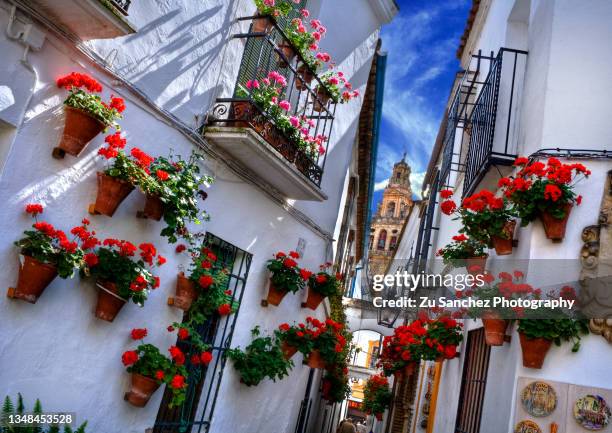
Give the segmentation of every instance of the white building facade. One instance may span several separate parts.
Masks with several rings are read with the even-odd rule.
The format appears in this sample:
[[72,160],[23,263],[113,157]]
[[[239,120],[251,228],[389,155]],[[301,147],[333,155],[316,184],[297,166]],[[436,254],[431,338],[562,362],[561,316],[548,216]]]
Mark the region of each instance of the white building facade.
[[[500,257],[490,249],[487,267],[491,269],[509,259],[528,265],[530,270],[543,270],[551,284],[580,280],[594,256],[594,275],[609,275],[602,284],[610,289],[609,271],[601,272],[610,256],[609,212],[612,129],[605,115],[612,107],[612,93],[607,79],[612,73],[612,55],[605,42],[612,36],[612,3],[605,1],[475,0],[458,52],[463,72],[458,74],[452,89],[425,179],[423,207],[418,215],[412,215],[398,248],[396,261],[412,259],[409,271],[439,271],[440,260],[435,257],[436,251],[448,244],[460,228],[460,223],[441,213],[439,190],[453,189],[455,202],[482,189],[496,190],[498,179],[513,172],[512,162],[518,155],[545,161],[552,156],[564,162],[581,162],[592,171],[591,177],[576,184],[575,192],[584,198],[582,204],[572,210],[563,243],[554,243],[547,239],[539,221],[517,229],[513,239],[518,241],[511,256]],[[589,394],[602,396],[608,403],[612,402],[612,381],[607,371],[612,352],[609,341],[593,333],[582,339],[582,348],[576,353],[571,353],[569,345],[552,346],[541,370],[523,367],[519,340],[514,323],[507,332],[511,340],[500,347],[485,347],[480,320],[466,320],[460,357],[443,363],[438,374],[433,363],[423,364],[415,388],[413,404],[416,410],[407,432],[464,433],[480,432],[487,433],[512,432],[521,420],[534,420],[540,429],[515,431],[572,432],[583,431],[572,414],[577,397]],[[557,408],[552,414],[538,419],[527,414],[521,402],[521,393],[526,385],[537,380],[550,384],[557,393]],[[421,412],[425,400],[428,413]],[[598,235],[589,237],[594,229]],[[553,422],[558,430],[551,430]]]
[[[76,413],[79,422],[88,420],[88,430],[96,433],[179,431],[177,426],[165,430],[155,423],[167,415],[184,423],[184,431],[237,432],[315,432],[321,402],[318,386],[321,374],[302,365],[300,354],[289,377],[275,383],[268,380],[253,388],[242,385],[231,363],[221,361],[224,345],[246,347],[254,325],[271,332],[284,322],[297,322],[312,314],[322,320],[330,313],[327,301],[314,312],[301,307],[305,294],[288,295],[279,307],[260,306],[269,286],[266,261],[279,251],[298,250],[302,255],[299,265],[317,270],[320,264],[335,260],[350,177],[356,173],[357,133],[362,97],[337,107],[330,122],[325,164],[320,164],[316,183],[277,152],[253,138],[232,136],[211,140],[206,131],[219,98],[231,97],[241,71],[246,41],[233,36],[248,32],[250,20],[236,21],[254,14],[255,8],[251,0],[124,1],[90,0],[40,1],[0,0],[0,54],[0,143],[2,222],[0,229],[0,259],[3,265],[2,287],[14,287],[19,266],[18,251],[12,244],[31,223],[22,211],[27,202],[44,204],[44,220],[62,227],[72,227],[87,216],[100,236],[139,242],[153,242],[168,261],[159,271],[162,286],[152,293],[143,309],[128,303],[112,324],[96,319],[92,313],[97,294],[93,284],[79,279],[55,280],[35,305],[3,297],[0,303],[0,395],[23,394],[30,408],[37,397],[47,411]],[[104,86],[103,100],[112,94],[124,98],[127,107],[120,125],[128,143],[154,155],[201,153],[207,157],[201,169],[215,178],[202,205],[212,218],[191,230],[209,233],[231,245],[236,253],[234,282],[242,297],[239,313],[215,340],[214,358],[199,395],[193,397],[190,417],[162,414],[163,389],[157,391],[144,409],[132,407],[122,399],[130,380],[121,362],[121,353],[134,347],[128,336],[131,328],[148,328],[148,341],[164,348],[175,342],[165,326],[181,320],[181,311],[167,305],[166,298],[173,295],[177,272],[188,265],[188,256],[175,254],[175,247],[159,235],[162,223],[135,218],[145,199],[134,191],[112,218],[88,215],[87,210],[96,193],[96,172],[105,168],[97,153],[105,135],[97,136],[78,158],[52,159],[51,152],[62,134],[64,91],[57,87],[54,80],[73,71],[89,74]],[[301,2],[329,29],[322,45],[356,89],[364,93],[382,25],[392,20],[398,8],[392,0],[312,0]],[[248,145],[261,147],[256,153],[240,153]],[[217,133],[228,125],[214,124]]]

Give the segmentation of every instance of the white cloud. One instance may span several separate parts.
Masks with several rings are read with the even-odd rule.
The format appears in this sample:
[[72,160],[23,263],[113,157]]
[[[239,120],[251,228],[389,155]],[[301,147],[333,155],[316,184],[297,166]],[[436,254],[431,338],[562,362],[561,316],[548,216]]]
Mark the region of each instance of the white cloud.
[[[426,174],[425,170],[420,172],[411,172],[410,179],[412,189],[413,193],[417,198],[421,199],[421,192],[424,179]],[[384,190],[389,182],[389,177],[375,183],[374,186],[374,190],[375,192]]]
[[374,188],[374,192],[384,190],[387,185],[389,181],[389,178],[387,178],[383,180],[375,183]]

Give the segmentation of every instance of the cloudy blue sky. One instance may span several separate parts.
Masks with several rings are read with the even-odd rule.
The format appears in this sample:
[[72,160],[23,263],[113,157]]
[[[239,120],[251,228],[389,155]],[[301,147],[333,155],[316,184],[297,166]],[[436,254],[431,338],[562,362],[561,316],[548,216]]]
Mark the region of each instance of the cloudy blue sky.
[[376,184],[374,200],[374,208],[381,197],[394,163],[399,160],[406,150],[408,162],[412,168],[412,184],[414,193],[420,193],[421,185],[451,86],[459,65],[455,55],[471,4],[470,0],[398,0],[400,14],[382,30],[383,49],[388,52],[383,114],[376,172]]

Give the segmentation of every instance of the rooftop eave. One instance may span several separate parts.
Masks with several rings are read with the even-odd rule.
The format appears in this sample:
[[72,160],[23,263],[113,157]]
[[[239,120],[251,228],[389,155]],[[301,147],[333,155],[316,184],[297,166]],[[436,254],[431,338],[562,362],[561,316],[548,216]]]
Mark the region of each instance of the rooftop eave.
[[381,24],[386,24],[390,23],[393,19],[399,12],[399,8],[395,0],[369,0],[370,4],[374,11]]

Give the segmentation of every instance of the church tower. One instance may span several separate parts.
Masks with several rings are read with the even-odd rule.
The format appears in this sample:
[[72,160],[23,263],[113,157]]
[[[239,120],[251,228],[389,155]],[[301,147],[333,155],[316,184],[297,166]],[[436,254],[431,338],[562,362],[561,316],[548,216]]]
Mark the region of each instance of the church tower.
[[369,269],[370,275],[380,274],[384,273],[392,257],[398,242],[402,227],[413,205],[410,177],[411,171],[410,166],[405,162],[405,153],[403,159],[395,164],[389,182],[384,191],[382,200],[379,204],[371,223],[369,254]]

